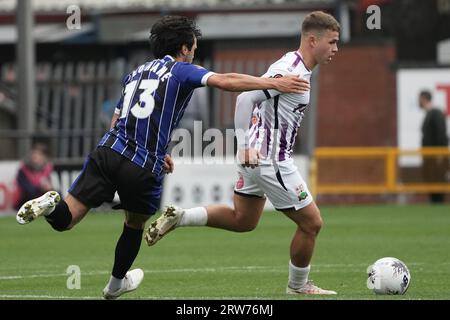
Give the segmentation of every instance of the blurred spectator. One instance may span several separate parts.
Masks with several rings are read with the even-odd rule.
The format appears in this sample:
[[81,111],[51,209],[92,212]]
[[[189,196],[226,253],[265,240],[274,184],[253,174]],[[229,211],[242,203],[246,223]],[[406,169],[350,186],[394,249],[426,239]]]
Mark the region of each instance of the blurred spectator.
[[[432,106],[432,94],[428,91],[425,90],[420,92],[419,99],[419,105],[426,113],[426,115],[422,125],[422,147],[448,147],[448,142],[446,120],[442,111]],[[425,157],[423,163],[423,177],[426,182],[435,183],[441,183],[445,182],[446,173],[449,167],[448,157],[431,156],[433,157]],[[430,202],[435,203],[440,203],[444,202],[444,194],[440,193],[432,193],[430,196]]]
[[18,209],[27,201],[40,196],[53,188],[50,181],[50,176],[53,170],[53,165],[50,160],[48,146],[41,142],[39,142],[34,144],[27,158],[22,161],[16,177],[16,182],[14,196],[14,207]]

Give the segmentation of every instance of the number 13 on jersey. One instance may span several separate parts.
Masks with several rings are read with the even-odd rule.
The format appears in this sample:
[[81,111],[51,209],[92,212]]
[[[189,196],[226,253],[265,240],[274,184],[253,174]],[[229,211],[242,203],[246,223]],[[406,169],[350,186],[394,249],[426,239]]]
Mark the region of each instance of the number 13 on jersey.
[[[128,115],[129,108],[132,114],[132,115],[139,119],[143,119],[149,117],[153,111],[155,102],[154,98],[152,95],[157,88],[159,84],[159,80],[155,79],[145,79],[140,81],[135,80],[126,85],[124,93],[125,93],[122,110],[120,118],[124,118]],[[145,90],[140,93],[139,97],[139,101],[134,104],[130,109],[130,105],[136,93],[136,88],[139,83],[139,90]]]

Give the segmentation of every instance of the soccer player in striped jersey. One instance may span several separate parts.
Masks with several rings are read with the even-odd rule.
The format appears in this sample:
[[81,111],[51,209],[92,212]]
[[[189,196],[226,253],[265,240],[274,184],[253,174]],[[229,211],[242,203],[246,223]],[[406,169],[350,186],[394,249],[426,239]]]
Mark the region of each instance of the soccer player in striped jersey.
[[[173,206],[166,209],[165,213],[150,226],[145,236],[147,243],[152,245],[174,228],[182,226],[209,226],[239,232],[252,231],[256,226],[262,213],[267,196],[278,211],[282,212],[297,225],[290,247],[289,276],[286,294],[336,294],[335,291],[321,289],[312,283],[308,278],[316,238],[322,226],[322,220],[319,209],[313,200],[306,184],[293,162],[292,153],[295,140],[301,121],[308,107],[310,97],[309,91],[301,94],[295,93],[282,93],[277,90],[259,90],[242,93],[238,96],[236,104],[235,123],[238,146],[238,158],[241,163],[238,167],[238,180],[235,186],[234,209],[220,204],[184,210]],[[289,52],[271,66],[263,78],[278,78],[294,74],[309,80],[311,76],[311,71],[316,65],[329,63],[338,50],[337,46],[340,28],[339,23],[330,15],[320,11],[315,11],[306,16],[302,26],[301,44],[297,51]]]
[[111,128],[103,137],[96,148],[86,159],[82,171],[72,185],[66,198],[62,199],[57,192],[51,191],[38,198],[29,201],[20,208],[15,219],[21,224],[28,223],[43,215],[53,228],[59,231],[69,230],[81,220],[91,208],[100,206],[103,202],[112,200],[117,190],[121,203],[115,209],[124,209],[126,214],[123,231],[116,245],[115,258],[111,277],[103,292],[105,299],[115,299],[124,293],[136,290],[143,278],[143,271],[139,269],[129,270],[139,251],[145,222],[159,209],[164,173],[173,172],[173,162],[166,152],[173,131],[179,123],[195,89],[202,86],[209,86],[231,91],[266,90],[270,89],[290,93],[306,92],[309,87],[308,82],[295,76],[277,79],[254,77],[237,73],[217,74],[192,64],[200,31],[190,19],[178,16],[166,16],[152,26],[150,38],[151,48],[156,59],[143,64],[126,76],[123,82],[123,92],[112,119]]

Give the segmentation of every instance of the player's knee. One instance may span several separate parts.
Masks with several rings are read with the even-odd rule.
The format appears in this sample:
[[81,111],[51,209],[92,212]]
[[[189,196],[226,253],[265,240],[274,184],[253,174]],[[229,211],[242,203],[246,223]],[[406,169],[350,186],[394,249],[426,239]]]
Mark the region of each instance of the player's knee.
[[127,227],[138,230],[143,230],[145,227],[145,222],[140,222],[132,221],[134,222],[126,221],[125,223]]
[[299,226],[304,232],[313,236],[317,236],[319,233],[323,225],[323,221],[320,215],[316,215],[318,216],[315,216],[306,223],[302,225],[299,225]]
[[318,235],[323,225],[323,221],[320,215],[314,218],[309,225],[308,232],[316,236]]
[[145,224],[146,222],[147,221],[138,219],[127,217],[127,219],[125,219],[125,225],[133,229],[142,230],[145,228]]
[[320,216],[315,219],[315,222],[313,226],[314,231],[317,235],[319,233],[323,225],[323,221],[321,217]]
[[236,232],[248,232],[253,231],[256,227],[256,225],[247,223],[248,224],[243,223],[245,224],[239,224],[238,223]]
[[257,225],[257,222],[249,221],[247,217],[244,213],[237,211],[235,213],[235,231],[238,232],[249,232],[255,229]]
[[149,218],[150,216],[134,213],[129,212],[127,211],[126,213],[125,224],[129,227],[134,229],[143,230],[145,227],[146,222]]

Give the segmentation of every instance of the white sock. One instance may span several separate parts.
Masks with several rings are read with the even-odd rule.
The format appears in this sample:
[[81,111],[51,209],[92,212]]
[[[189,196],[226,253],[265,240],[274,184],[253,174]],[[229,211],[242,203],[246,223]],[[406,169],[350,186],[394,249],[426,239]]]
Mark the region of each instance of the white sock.
[[310,270],[310,264],[306,267],[302,268],[294,266],[290,260],[289,262],[289,277],[288,286],[293,289],[297,289],[301,287],[305,284],[306,284]]
[[207,222],[208,214],[207,216],[207,211],[205,207],[195,207],[197,208],[186,209],[184,212],[182,219],[178,222],[177,227],[184,226],[205,226]]
[[109,288],[111,292],[115,292],[116,291],[120,288],[122,287],[123,279],[119,279],[111,275],[108,285]]

